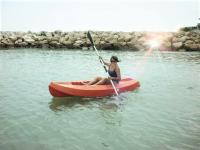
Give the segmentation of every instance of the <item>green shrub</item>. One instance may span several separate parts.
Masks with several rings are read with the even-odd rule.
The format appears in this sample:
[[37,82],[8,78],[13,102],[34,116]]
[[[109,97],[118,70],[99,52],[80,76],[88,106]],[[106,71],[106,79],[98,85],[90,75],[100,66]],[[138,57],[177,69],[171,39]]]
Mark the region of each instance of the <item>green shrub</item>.
[[191,31],[197,29],[197,26],[192,26],[190,27],[184,27],[180,28],[180,31],[182,31],[186,32]]

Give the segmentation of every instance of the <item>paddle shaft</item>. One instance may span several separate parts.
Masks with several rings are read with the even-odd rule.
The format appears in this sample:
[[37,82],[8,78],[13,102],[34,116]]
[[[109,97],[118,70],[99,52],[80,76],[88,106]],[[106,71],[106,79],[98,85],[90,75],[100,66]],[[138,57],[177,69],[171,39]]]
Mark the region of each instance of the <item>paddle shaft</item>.
[[108,71],[104,63],[104,62],[99,53],[95,46],[96,45],[93,45],[93,49],[95,49],[95,51],[100,60],[100,61],[104,68],[105,72],[109,72]]
[[[89,31],[88,31],[87,35],[92,45],[92,46],[100,60],[100,61],[104,68],[107,73],[108,73],[108,71],[105,65],[103,60],[95,46],[92,38]],[[110,80],[112,86],[117,96],[119,95],[115,86],[112,80]],[[108,75],[110,76],[109,73]]]

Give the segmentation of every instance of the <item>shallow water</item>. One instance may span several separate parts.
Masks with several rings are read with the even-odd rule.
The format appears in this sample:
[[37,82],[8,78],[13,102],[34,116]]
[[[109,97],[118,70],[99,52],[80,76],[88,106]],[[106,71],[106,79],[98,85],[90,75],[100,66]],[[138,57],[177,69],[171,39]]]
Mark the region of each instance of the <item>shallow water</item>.
[[107,59],[113,54],[118,56],[122,60],[119,64],[123,76],[130,76],[135,78],[140,81],[142,87],[132,92],[128,92],[121,94],[119,98],[115,97],[95,98],[81,98],[77,97],[59,98],[52,98],[48,90],[48,84],[52,81],[66,81],[90,79],[97,75],[107,76],[93,51],[65,50],[16,49],[18,50],[0,50],[0,149],[5,150],[33,150],[37,149],[48,150],[105,150],[130,150],[134,149],[141,150],[153,150],[157,149],[168,150],[197,150],[200,146],[200,53],[192,52],[160,52],[156,51],[150,52],[112,51],[105,51],[101,52],[102,56]]

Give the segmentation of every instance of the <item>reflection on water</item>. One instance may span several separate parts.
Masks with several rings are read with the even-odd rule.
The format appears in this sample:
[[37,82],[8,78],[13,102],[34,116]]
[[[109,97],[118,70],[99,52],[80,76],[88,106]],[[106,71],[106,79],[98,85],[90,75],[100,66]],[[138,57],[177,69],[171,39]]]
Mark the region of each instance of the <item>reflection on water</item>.
[[68,108],[77,107],[86,107],[90,106],[90,102],[93,100],[96,100],[94,99],[85,98],[79,97],[70,97],[56,98],[54,97],[50,103],[49,108],[54,111],[61,111],[64,107]]
[[49,108],[53,111],[59,111],[66,110],[68,108],[96,108],[98,107],[100,109],[109,109],[114,111],[118,111],[117,110],[122,104],[123,97],[119,98],[121,97],[112,96],[114,97],[95,98],[91,98],[77,97],[67,97],[59,98],[53,97],[49,103]]

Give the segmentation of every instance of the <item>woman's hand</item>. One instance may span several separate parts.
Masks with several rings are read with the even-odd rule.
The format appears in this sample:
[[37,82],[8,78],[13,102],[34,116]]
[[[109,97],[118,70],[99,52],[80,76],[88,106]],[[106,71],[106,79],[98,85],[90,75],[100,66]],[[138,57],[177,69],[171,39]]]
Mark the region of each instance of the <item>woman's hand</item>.
[[112,80],[116,78],[112,77],[110,77],[109,75],[108,80]]
[[99,56],[99,59],[102,64],[102,61],[104,65],[109,66],[111,64],[106,62],[105,62],[101,56]]

